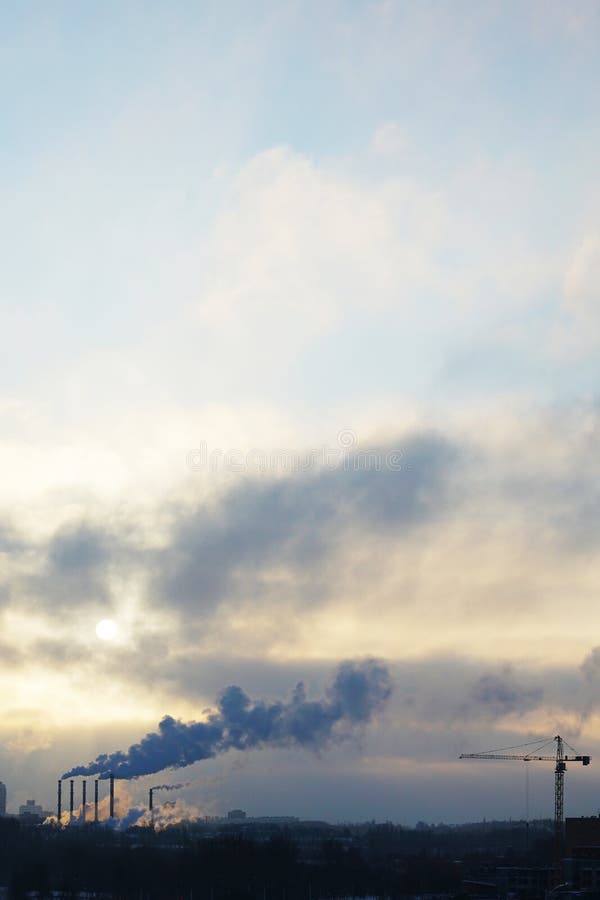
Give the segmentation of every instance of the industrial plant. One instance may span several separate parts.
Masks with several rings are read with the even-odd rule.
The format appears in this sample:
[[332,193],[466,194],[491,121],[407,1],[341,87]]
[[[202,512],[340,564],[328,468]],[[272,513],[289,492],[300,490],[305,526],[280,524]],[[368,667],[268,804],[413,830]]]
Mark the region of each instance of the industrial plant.
[[175,897],[205,897],[209,900],[306,900],[327,900],[338,897],[420,900],[425,896],[439,900],[506,900],[600,899],[600,817],[564,818],[564,785],[567,766],[576,762],[587,768],[591,756],[578,753],[558,734],[552,740],[461,755],[461,759],[554,763],[554,819],[490,821],[460,825],[419,823],[414,827],[374,822],[334,824],[324,821],[305,821],[293,815],[276,817],[250,814],[238,807],[219,817],[194,814],[178,799],[156,802],[158,792],[180,792],[194,782],[155,784],[148,788],[147,803],[131,805],[128,792],[119,804],[119,780],[113,773],[93,778],[74,775],[57,779],[56,809],[48,813],[32,799],[19,807],[18,815],[6,814],[6,786],[0,781],[0,898],[90,897],[171,900]]

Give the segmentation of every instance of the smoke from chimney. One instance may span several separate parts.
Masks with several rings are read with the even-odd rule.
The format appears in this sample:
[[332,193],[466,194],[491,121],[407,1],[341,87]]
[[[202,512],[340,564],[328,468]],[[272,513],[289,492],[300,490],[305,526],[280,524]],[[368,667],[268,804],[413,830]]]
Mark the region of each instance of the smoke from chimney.
[[149,788],[149,799],[148,808],[151,812],[153,809],[153,797],[154,791],[160,790],[163,791],[167,791],[178,790],[188,786],[193,782],[184,782],[184,783],[156,785]]
[[152,791],[161,790],[171,791],[172,790],[179,790],[189,786],[193,782],[183,782],[185,783],[170,784],[156,785],[151,788]]
[[296,745],[318,750],[335,739],[340,739],[349,728],[366,724],[385,704],[391,693],[391,679],[386,666],[380,661],[370,659],[360,662],[347,661],[340,665],[322,700],[308,701],[303,682],[298,683],[289,701],[269,703],[251,700],[239,686],[225,688],[218,701],[217,708],[205,721],[188,723],[166,716],[159,723],[158,732],[150,733],[126,751],[103,754],[87,765],[74,768],[61,777],[96,775],[103,779],[113,775],[120,779],[134,778],[172,768],[187,766],[197,761],[214,757],[231,749],[243,750],[265,746],[282,747]]

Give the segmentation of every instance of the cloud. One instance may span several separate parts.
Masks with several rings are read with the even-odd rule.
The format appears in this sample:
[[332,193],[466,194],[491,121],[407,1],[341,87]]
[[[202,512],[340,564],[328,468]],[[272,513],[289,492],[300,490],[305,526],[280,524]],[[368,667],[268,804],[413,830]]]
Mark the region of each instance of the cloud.
[[[418,314],[416,296],[437,280],[431,258],[447,219],[442,197],[411,179],[389,178],[385,185],[345,174],[342,170],[319,163],[287,147],[275,147],[256,155],[243,166],[234,180],[228,203],[214,223],[209,264],[199,290],[196,308],[203,335],[209,335],[222,360],[228,359],[234,373],[250,359],[255,380],[267,365],[270,372],[293,359],[356,312],[402,310]],[[269,343],[268,359],[256,354],[256,347]],[[224,370],[220,383],[227,384],[232,374]],[[213,351],[207,345],[203,365]]]
[[[403,672],[394,714],[421,748],[440,722],[456,737],[461,722],[486,746],[486,730],[536,729],[548,722],[595,729],[596,651],[589,653],[600,572],[597,519],[600,482],[598,404],[576,400],[597,391],[599,249],[597,167],[598,2],[478,4],[445,0],[410,5],[377,0],[311,9],[279,4],[199,15],[191,7],[115,17],[93,11],[73,29],[61,12],[7,19],[5,99],[12,136],[0,182],[3,289],[0,419],[0,678],[3,731],[33,738],[42,721],[130,719],[136,730],[113,746],[127,746],[169,710],[174,720],[189,721],[223,683],[243,683],[251,696],[278,696],[280,684],[300,680],[302,664],[322,686],[327,668],[350,655],[392,657]],[[186,454],[202,440],[222,448],[303,448],[321,444],[346,422],[372,447],[402,452],[402,470],[201,472],[186,467]],[[102,645],[93,626],[106,615],[119,619],[120,641]]]
[[377,129],[374,134],[371,141],[371,146],[372,150],[376,155],[384,157],[394,157],[401,153],[406,147],[407,142],[406,137],[398,124],[393,122],[388,122]]
[[24,549],[25,545],[14,529],[8,525],[0,525],[0,554],[9,554]]
[[49,563],[56,572],[69,573],[78,572],[84,570],[95,570],[105,566],[110,556],[107,535],[95,528],[83,524],[75,528],[67,528],[52,537],[48,550]]
[[119,528],[114,534],[102,523],[79,522],[61,527],[48,541],[47,546],[43,547],[39,569],[24,579],[29,595],[42,599],[50,609],[62,609],[83,608],[91,606],[107,608],[111,603],[111,575],[117,565],[124,568],[128,565],[127,558],[131,552],[129,541]]
[[[401,462],[401,469],[394,471],[384,465],[380,472],[367,463],[365,468],[345,470],[343,466],[280,479],[246,480],[235,486],[213,507],[200,506],[177,517],[170,538],[156,560],[155,602],[182,609],[209,610],[240,590],[247,592],[253,583],[259,591],[261,578],[273,566],[299,572],[319,568],[355,530],[399,536],[439,518],[446,507],[458,451],[451,443],[434,434],[416,434],[398,444],[394,449]],[[379,459],[385,458],[387,447],[377,452]]]
[[517,712],[524,712],[541,706],[544,696],[543,688],[522,687],[509,675],[484,674],[478,678],[471,691],[471,696],[480,709],[494,718]]
[[600,647],[594,647],[585,658],[581,666],[581,671],[587,680],[592,681],[596,679],[600,673]]
[[[463,654],[447,655],[427,655],[417,660],[397,660],[393,670],[397,688],[393,711],[398,721],[410,721],[416,730],[425,729],[432,731],[454,731],[463,727],[466,731],[488,727],[501,727],[507,723],[515,724],[514,716],[549,707],[568,703],[565,697],[577,679],[577,671],[565,667],[564,672],[542,664],[526,666],[498,661],[494,663]],[[553,678],[555,682],[554,691],[545,684]]]
[[591,352],[597,345],[597,337],[600,332],[600,232],[592,232],[583,238],[573,252],[567,266],[564,279],[564,292],[563,309],[566,316],[567,333],[561,337],[557,336],[556,341],[576,352]]
[[[509,661],[528,656],[541,662],[541,647],[551,642],[561,663],[588,651],[588,635],[568,632],[569,612],[564,597],[576,598],[582,611],[591,611],[598,572],[595,515],[599,463],[596,451],[599,413],[592,407],[500,419],[467,417],[441,431],[422,427],[367,443],[382,460],[391,447],[399,455],[400,469],[354,466],[352,453],[335,468],[315,467],[308,472],[242,473],[228,478],[211,494],[192,472],[185,492],[151,503],[138,518],[136,508],[89,507],[88,513],[26,543],[15,532],[4,562],[4,639],[9,651],[0,662],[0,680],[20,672],[14,702],[30,708],[35,692],[61,717],[56,691],[64,689],[81,715],[110,715],[115,693],[126,691],[128,704],[157,719],[169,707],[185,719],[219,687],[206,674],[210,668],[227,680],[258,655],[285,666],[293,659],[311,660],[311,664],[374,653],[387,658],[453,652]],[[510,707],[534,710],[540,683],[517,685],[513,675],[489,670],[461,686],[462,705],[448,704],[454,717],[511,715]],[[109,616],[118,619],[121,637],[115,644],[97,642],[94,629],[97,620]],[[86,690],[101,695],[98,705],[86,711]],[[592,701],[581,689],[581,710]]]

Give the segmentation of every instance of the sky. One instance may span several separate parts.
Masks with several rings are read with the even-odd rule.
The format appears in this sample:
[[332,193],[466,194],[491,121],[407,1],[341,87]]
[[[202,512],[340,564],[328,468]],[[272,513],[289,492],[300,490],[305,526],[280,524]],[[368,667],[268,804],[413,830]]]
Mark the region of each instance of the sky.
[[[553,815],[553,766],[459,761],[458,755],[562,735],[593,763],[568,766],[566,815],[597,814],[600,801],[600,673],[600,454],[600,178],[600,1],[370,0],[82,3],[38,0],[0,8],[0,763],[11,810],[31,797],[53,810],[59,775],[138,743],[165,721],[225,725],[230,687],[249,716],[275,715],[276,726],[253,741],[230,732],[211,757],[127,782],[128,797],[137,803],[153,783],[186,782],[181,799],[208,816],[241,807],[251,815],[296,815],[317,820],[455,821]],[[390,689],[366,710],[336,691],[340,672],[386,671]],[[318,710],[327,718],[304,739],[297,728]],[[113,636],[98,638],[96,625],[112,620]]]

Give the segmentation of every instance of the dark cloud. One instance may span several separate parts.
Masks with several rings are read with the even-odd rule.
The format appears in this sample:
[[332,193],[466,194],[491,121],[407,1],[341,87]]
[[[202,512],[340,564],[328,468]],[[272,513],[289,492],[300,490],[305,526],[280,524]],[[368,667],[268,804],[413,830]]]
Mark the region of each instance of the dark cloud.
[[[354,547],[362,551],[361,570],[348,588],[348,603],[359,603],[360,589],[373,590],[373,579],[382,564],[380,596],[388,597],[387,575],[399,585],[397,603],[417,602],[425,594],[432,607],[446,608],[444,596],[431,596],[432,577],[423,564],[426,547],[443,548],[445,532],[438,541],[441,523],[460,523],[458,553],[476,552],[479,538],[492,551],[505,536],[504,521],[511,521],[506,553],[516,552],[511,540],[532,536],[527,547],[534,562],[561,538],[565,553],[592,549],[597,490],[583,464],[577,473],[558,466],[552,477],[532,471],[530,463],[508,458],[500,462],[432,432],[420,432],[393,445],[377,447],[365,458],[350,454],[345,465],[270,477],[268,473],[240,480],[210,503],[172,503],[154,511],[157,519],[170,522],[160,547],[148,543],[131,521],[101,519],[76,522],[60,529],[49,541],[27,546],[8,526],[0,530],[0,552],[6,565],[0,589],[0,604],[35,605],[41,612],[68,611],[81,607],[96,608],[104,617],[117,602],[114,584],[134,583],[144,605],[170,612],[181,629],[175,640],[198,645],[220,612],[222,623],[235,605],[297,612],[344,596],[344,574],[352,565]],[[475,614],[487,619],[515,595],[506,566],[486,574],[488,605],[479,604]],[[415,548],[415,568],[394,569],[394,550],[412,542]],[[528,603],[536,602],[539,569],[533,567],[523,573],[523,591]],[[455,602],[459,612],[471,601],[477,588],[463,582]],[[386,545],[390,550],[389,570],[377,552]],[[401,464],[399,471],[385,462],[392,451]],[[494,702],[501,708],[511,700],[498,692]],[[489,552],[490,568],[494,567],[495,553]],[[586,540],[572,542],[582,531]]]
[[[45,543],[26,547],[9,528],[0,531],[0,548],[14,568],[0,587],[0,598],[18,597],[20,605],[32,604],[48,611],[87,606],[111,607],[114,574],[122,581],[129,577],[147,584],[146,601],[157,607],[181,612],[189,630],[198,616],[214,611],[221,603],[238,598],[283,602],[286,586],[281,586],[279,598],[271,598],[267,575],[274,565],[286,571],[289,581],[302,583],[302,603],[326,599],[329,566],[333,564],[337,554],[356,534],[372,533],[396,539],[436,519],[449,508],[448,495],[460,454],[458,448],[434,433],[418,434],[394,447],[378,447],[366,457],[347,456],[347,465],[271,477],[267,474],[241,480],[213,503],[168,505],[171,527],[160,549],[139,540],[132,522],[79,521],[63,527]],[[392,451],[402,467],[396,471],[386,461]]]
[[[238,592],[238,582],[247,594],[251,585],[260,590],[260,573],[273,563],[304,574],[311,567],[317,568],[353,532],[365,530],[397,537],[439,517],[447,507],[450,481],[459,456],[458,449],[436,435],[420,435],[394,448],[403,466],[397,471],[383,464],[379,471],[372,465],[353,465],[351,456],[348,466],[308,473],[271,481],[248,480],[233,488],[216,508],[199,507],[190,513],[183,513],[175,525],[169,542],[157,559],[154,602],[186,609],[211,610],[224,598]],[[383,462],[393,448],[381,448],[376,455]]]
[[76,573],[96,571],[109,563],[112,553],[114,542],[104,530],[84,524],[75,527],[71,527],[58,533],[51,539],[48,549],[48,562],[53,571],[68,575]]
[[27,662],[27,657],[23,651],[18,647],[4,640],[0,642],[0,668],[12,669],[13,670],[19,668]]
[[590,681],[597,679],[600,674],[600,647],[594,647],[585,658],[581,667],[582,672],[586,679]]
[[77,608],[96,606],[105,612],[112,605],[111,578],[116,571],[120,576],[133,575],[142,571],[144,554],[131,541],[128,530],[121,524],[112,527],[91,522],[78,522],[62,528],[50,538],[47,544],[36,548],[35,560],[31,564],[31,570],[17,581],[23,602],[31,602],[41,609],[67,611]]
[[81,664],[86,662],[90,658],[89,650],[85,645],[77,644],[72,641],[63,641],[52,638],[46,638],[35,641],[28,656],[32,658],[38,663],[60,668],[64,665]]
[[575,669],[557,669],[553,667],[518,667],[499,662],[495,665],[465,656],[429,656],[421,659],[395,662],[393,669],[396,686],[394,706],[397,716],[404,720],[409,716],[414,722],[435,723],[442,729],[466,728],[478,723],[494,723],[514,713],[522,713],[551,704],[559,705],[568,703],[568,697],[573,697],[574,687],[581,679]]
[[476,681],[471,690],[471,699],[479,706],[481,710],[488,713],[493,717],[498,717],[516,712],[524,712],[540,706],[544,698],[544,692],[542,687],[528,687],[521,684],[511,675],[484,674]]

